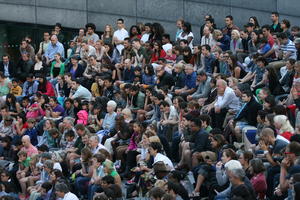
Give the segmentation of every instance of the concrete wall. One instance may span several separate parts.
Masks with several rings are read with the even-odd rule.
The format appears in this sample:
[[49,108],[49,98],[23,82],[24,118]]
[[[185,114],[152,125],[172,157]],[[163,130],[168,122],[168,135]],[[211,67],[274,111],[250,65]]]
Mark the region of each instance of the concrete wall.
[[231,14],[235,19],[235,23],[240,26],[246,23],[250,16],[257,16],[260,24],[270,24],[270,11],[278,11],[281,15],[281,19],[286,18],[290,20],[293,25],[300,25],[300,13],[298,12],[300,8],[300,0],[0,0],[0,20],[41,24],[51,25],[60,22],[63,26],[73,28],[83,27],[88,21],[96,24],[98,30],[102,31],[105,24],[115,24],[116,19],[121,17],[124,18],[128,27],[137,22],[160,22],[173,37],[176,31],[175,22],[180,16],[193,24],[192,28],[197,42],[199,39],[199,27],[203,22],[204,15],[210,13],[215,19],[218,27],[224,26],[224,16]]

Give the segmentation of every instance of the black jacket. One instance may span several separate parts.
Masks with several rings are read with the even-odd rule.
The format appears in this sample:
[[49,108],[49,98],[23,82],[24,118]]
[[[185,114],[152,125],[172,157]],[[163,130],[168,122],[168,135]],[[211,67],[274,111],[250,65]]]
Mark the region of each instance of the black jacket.
[[169,90],[174,84],[174,80],[172,75],[165,71],[163,75],[157,79],[159,79],[159,84],[157,84],[157,86],[159,89],[164,86],[168,86]]
[[210,142],[208,136],[209,136],[207,132],[202,129],[199,131],[195,134],[194,133],[193,140],[195,142],[191,144],[193,144],[192,147],[192,152],[201,152],[210,150]]
[[239,120],[245,119],[248,124],[252,126],[256,126],[257,124],[257,117],[258,111],[262,109],[262,105],[257,102],[253,96],[249,103],[248,102],[246,106],[242,108],[242,111],[238,113],[234,120],[237,121],[241,121]]
[[[15,77],[15,66],[13,62],[11,61],[9,61],[8,67],[9,75],[10,73],[10,78]],[[4,73],[4,64],[2,60],[0,63],[0,71]]]

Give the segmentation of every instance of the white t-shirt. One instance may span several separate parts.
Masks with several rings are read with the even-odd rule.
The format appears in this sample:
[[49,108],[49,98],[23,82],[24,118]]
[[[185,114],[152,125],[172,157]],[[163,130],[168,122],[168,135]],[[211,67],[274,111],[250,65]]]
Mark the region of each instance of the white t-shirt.
[[148,41],[149,39],[150,33],[144,33],[142,36],[141,41],[144,43]]
[[182,36],[183,32],[179,35],[178,39],[179,37],[180,40],[185,39],[186,40],[189,38],[187,37],[192,37],[193,38],[189,44],[188,46],[192,49],[190,50],[193,50],[193,44],[194,36],[192,32],[191,32],[187,35],[183,36],[185,37]]
[[77,196],[74,194],[70,192],[66,193],[63,199],[64,200],[79,200]]
[[158,162],[160,161],[164,163],[166,165],[172,170],[174,170],[174,167],[172,161],[166,156],[160,153],[156,153],[158,154],[154,157],[154,160],[153,165]]
[[[128,33],[124,28],[122,29],[116,30],[113,35],[113,37],[117,38],[119,40],[123,40],[128,37],[129,37]],[[121,54],[122,50],[124,49],[124,45],[122,44],[118,44],[116,47],[120,54]]]

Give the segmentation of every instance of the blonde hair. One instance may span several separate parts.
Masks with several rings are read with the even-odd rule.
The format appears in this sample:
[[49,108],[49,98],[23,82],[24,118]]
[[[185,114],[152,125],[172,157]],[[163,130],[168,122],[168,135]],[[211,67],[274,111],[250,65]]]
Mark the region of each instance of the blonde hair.
[[216,41],[218,38],[216,38],[220,36],[223,35],[221,31],[217,29],[218,30],[214,30],[213,33],[213,37]]
[[231,33],[233,33],[237,34],[239,40],[240,36],[240,32],[238,30],[234,29],[234,31],[233,29]]
[[289,132],[294,133],[294,129],[291,125],[287,117],[288,116],[282,115],[276,115],[274,118],[274,122],[280,124],[281,126],[279,132],[280,134],[285,132]]
[[155,142],[161,143],[161,142],[158,136],[151,136],[150,138],[149,136],[149,141],[150,143]]
[[122,110],[122,114],[125,115],[127,115],[127,119],[128,119],[132,120],[133,118],[131,110],[129,108],[125,108]]

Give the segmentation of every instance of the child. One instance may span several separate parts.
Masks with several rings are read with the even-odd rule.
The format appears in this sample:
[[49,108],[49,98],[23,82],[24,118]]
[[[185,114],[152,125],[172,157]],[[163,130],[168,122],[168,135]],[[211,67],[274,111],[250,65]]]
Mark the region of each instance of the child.
[[21,96],[22,94],[22,87],[19,86],[18,81],[17,79],[13,79],[12,82],[12,86],[10,92],[12,94],[17,97]]
[[75,142],[75,134],[73,130],[70,130],[66,132],[65,135],[65,139],[67,142],[66,146],[63,148],[72,148]]
[[[16,176],[18,180],[19,180],[26,177],[27,173],[29,172],[30,162],[31,158],[29,157],[27,157],[27,152],[25,151],[21,151],[17,154],[19,159],[18,161],[19,163],[19,168],[17,172],[16,171]],[[26,187],[24,188],[22,188],[22,194],[25,198],[26,191]]]
[[35,127],[35,119],[31,118],[30,117],[27,121],[27,125],[28,127],[24,134],[24,135],[28,135],[30,138],[32,145],[36,146],[38,143],[37,135],[37,131]]
[[88,110],[88,102],[84,101],[82,104],[82,110],[81,110],[77,113],[78,121],[77,119],[77,124],[82,124],[87,125],[88,121],[88,115],[89,117]]

